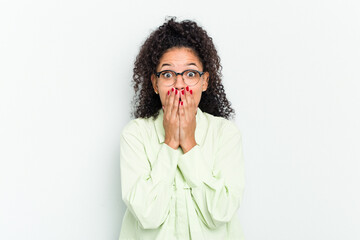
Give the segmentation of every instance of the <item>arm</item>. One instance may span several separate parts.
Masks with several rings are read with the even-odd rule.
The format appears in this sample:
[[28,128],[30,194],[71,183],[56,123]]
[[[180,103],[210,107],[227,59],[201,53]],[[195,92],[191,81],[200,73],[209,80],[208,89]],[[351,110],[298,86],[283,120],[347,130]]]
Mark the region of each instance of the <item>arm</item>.
[[133,120],[122,132],[120,142],[120,157],[121,175],[122,197],[127,207],[138,221],[141,227],[145,229],[153,229],[157,228],[166,220],[170,207],[170,202],[173,191],[173,182],[175,175],[179,153],[169,146],[163,143],[156,154],[156,158],[151,165],[143,143],[141,129],[137,122]]
[[204,224],[210,228],[216,228],[221,225],[230,221],[233,217],[239,207],[243,192],[244,186],[243,158],[241,133],[233,123],[229,121],[223,127],[220,131],[221,133],[218,149],[215,150],[215,161],[213,169],[209,166],[207,159],[204,158],[199,145],[194,146],[191,150],[181,156],[179,160],[178,165],[185,178],[187,183],[190,187],[197,214]]

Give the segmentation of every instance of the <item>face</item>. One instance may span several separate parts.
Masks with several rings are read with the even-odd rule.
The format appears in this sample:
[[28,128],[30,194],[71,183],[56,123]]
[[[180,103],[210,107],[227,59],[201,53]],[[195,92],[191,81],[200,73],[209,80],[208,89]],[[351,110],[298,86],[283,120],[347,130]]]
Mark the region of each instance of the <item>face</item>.
[[[172,48],[166,51],[162,56],[156,69],[156,73],[165,70],[172,70],[178,73],[180,73],[188,69],[203,71],[203,67],[200,60],[194,53],[191,49],[183,47],[179,48]],[[174,85],[170,86],[165,86],[156,76],[152,74],[151,79],[154,90],[159,93],[160,99],[163,106],[165,105],[165,101],[168,90],[171,92],[171,88],[173,87],[179,91],[184,90],[186,91],[187,86],[184,81],[181,75],[177,75],[177,80]],[[189,86],[190,89],[192,89],[196,106],[198,106],[201,98],[202,92],[206,90],[208,86],[209,73],[205,72],[202,76],[197,84],[193,86]]]

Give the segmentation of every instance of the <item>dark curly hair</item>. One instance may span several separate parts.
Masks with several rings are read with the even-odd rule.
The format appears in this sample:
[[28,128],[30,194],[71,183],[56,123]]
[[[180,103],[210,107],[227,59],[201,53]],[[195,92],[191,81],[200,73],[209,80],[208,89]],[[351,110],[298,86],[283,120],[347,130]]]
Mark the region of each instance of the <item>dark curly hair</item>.
[[136,58],[133,71],[133,86],[135,95],[132,101],[133,111],[132,115],[136,118],[142,118],[157,117],[159,112],[162,107],[160,96],[155,93],[151,81],[151,75],[156,72],[156,68],[162,55],[169,49],[175,47],[186,47],[192,49],[199,58],[203,65],[203,72],[209,72],[209,80],[207,90],[203,92],[198,107],[204,112],[229,119],[234,117],[235,111],[231,108],[231,104],[226,97],[225,91],[221,79],[222,75],[221,73],[222,67],[220,63],[220,58],[214,45],[211,37],[208,36],[207,32],[194,21],[186,20],[180,22],[176,22],[176,17],[172,17],[164,22],[164,24],[154,31],[153,31],[140,48],[140,51]]

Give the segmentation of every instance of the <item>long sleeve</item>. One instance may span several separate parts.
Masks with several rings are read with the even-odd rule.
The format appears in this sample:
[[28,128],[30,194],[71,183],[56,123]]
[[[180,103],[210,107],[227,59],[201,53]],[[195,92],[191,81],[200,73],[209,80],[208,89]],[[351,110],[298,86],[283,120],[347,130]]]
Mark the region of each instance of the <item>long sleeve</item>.
[[198,216],[205,225],[212,229],[216,228],[223,224],[228,222],[232,219],[239,207],[242,197],[244,186],[243,156],[242,147],[242,140],[241,133],[234,123],[227,121],[220,130],[219,143],[214,156],[214,167],[210,166],[207,160],[204,156],[199,145],[195,145],[190,151],[180,156],[178,165],[188,185],[190,186],[195,208]]
[[[178,158],[180,153],[163,142],[158,150],[152,149],[145,149],[145,129],[142,129],[137,122],[133,120],[125,127],[121,135],[120,144],[120,161],[121,175],[122,197],[125,203],[128,208],[138,221],[140,225],[143,229],[154,229],[159,227],[166,219],[170,210],[170,203],[173,192],[173,182],[177,166]],[[150,161],[149,156],[157,156]],[[155,153],[150,153],[146,151],[158,151]]]

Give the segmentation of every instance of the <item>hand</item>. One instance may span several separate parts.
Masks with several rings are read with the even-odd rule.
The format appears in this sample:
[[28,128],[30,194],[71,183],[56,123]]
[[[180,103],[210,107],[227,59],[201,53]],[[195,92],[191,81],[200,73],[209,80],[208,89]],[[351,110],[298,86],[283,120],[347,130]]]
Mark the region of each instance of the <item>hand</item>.
[[187,85],[186,90],[181,91],[185,94],[180,95],[182,96],[182,104],[179,105],[180,127],[180,145],[184,153],[185,153],[192,149],[196,144],[195,136],[196,122],[196,117],[197,107],[195,103],[194,96],[188,86]]
[[173,89],[168,92],[169,93],[166,97],[165,102],[165,106],[163,106],[164,114],[163,120],[163,124],[165,131],[165,138],[164,142],[168,145],[174,149],[178,149],[178,148],[180,144],[180,135],[179,128],[180,130],[179,111],[178,113],[179,106],[179,102],[180,92],[172,88]]

